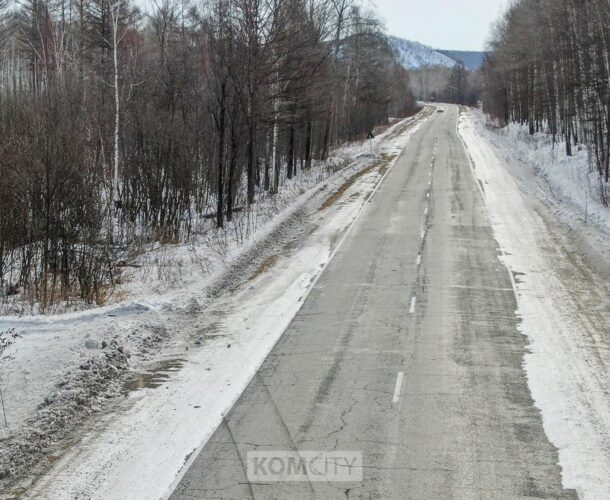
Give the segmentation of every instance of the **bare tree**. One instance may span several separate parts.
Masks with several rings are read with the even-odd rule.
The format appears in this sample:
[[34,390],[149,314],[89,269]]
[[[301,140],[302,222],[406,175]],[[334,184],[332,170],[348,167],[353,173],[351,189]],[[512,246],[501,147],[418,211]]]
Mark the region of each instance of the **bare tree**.
[[572,156],[574,146],[583,144],[590,149],[593,166],[599,174],[599,197],[604,204],[610,204],[610,121],[609,46],[610,34],[610,10],[607,0],[520,0],[512,4],[495,28],[490,44],[491,54],[484,66],[484,106],[487,111],[505,123],[512,121],[527,125],[531,134],[544,130],[552,135],[554,140],[564,140],[567,155]]
[[197,4],[184,0],[158,0],[144,20],[128,0],[23,0],[17,9],[15,29],[6,31],[3,54],[9,54],[11,63],[3,66],[0,88],[0,276],[2,301],[22,299],[50,311],[56,303],[77,300],[103,304],[116,281],[118,258],[136,242],[187,242],[195,228],[211,218],[218,227],[226,227],[240,209],[250,214],[259,197],[282,190],[285,182],[328,156],[331,148],[345,141],[361,138],[373,127],[416,111],[407,72],[399,66],[375,15],[359,7],[358,0],[206,0]]

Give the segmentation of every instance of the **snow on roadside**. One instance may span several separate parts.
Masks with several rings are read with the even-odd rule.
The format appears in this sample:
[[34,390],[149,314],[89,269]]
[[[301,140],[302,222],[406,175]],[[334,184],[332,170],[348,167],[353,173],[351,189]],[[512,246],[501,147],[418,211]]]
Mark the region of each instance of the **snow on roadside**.
[[591,171],[588,152],[586,148],[574,146],[574,156],[568,157],[565,152],[565,142],[553,143],[552,138],[549,134],[541,133],[530,134],[527,126],[513,123],[503,129],[490,129],[484,125],[485,119],[483,113],[470,111],[477,125],[477,131],[496,147],[509,160],[515,160],[529,166],[534,174],[544,181],[538,183],[541,190],[547,193],[549,197],[558,201],[565,214],[595,225],[610,236],[610,209],[601,203],[601,189],[609,190],[610,186],[603,187],[598,172]]
[[[607,498],[610,492],[610,383],[610,289],[607,282],[588,269],[577,259],[571,257],[545,219],[532,208],[532,198],[520,189],[520,182],[512,175],[513,169],[502,158],[511,158],[515,148],[514,141],[495,140],[490,142],[489,135],[481,131],[480,113],[470,110],[460,114],[459,130],[474,163],[474,172],[482,187],[496,238],[502,250],[502,259],[515,278],[521,330],[530,342],[530,352],[526,354],[524,364],[533,398],[542,415],[545,430],[551,442],[557,447],[562,468],[564,487],[576,489],[581,498]],[[553,173],[555,165],[544,169],[554,180],[563,178]],[[545,155],[544,151],[522,155],[527,158]],[[571,209],[572,217],[576,217],[577,206]],[[579,200],[572,190],[573,200]],[[602,265],[608,267],[608,258]]]
[[[328,261],[334,243],[363,206],[365,193],[370,192],[381,176],[380,169],[365,170],[379,162],[383,155],[395,156],[425,116],[420,115],[392,127],[374,142],[372,157],[352,146],[350,155],[357,160],[302,192],[300,187],[274,219],[259,228],[248,242],[228,249],[225,265],[204,279],[186,280],[186,286],[168,292],[137,296],[121,304],[100,309],[66,314],[53,318],[0,318],[0,329],[17,325],[25,332],[16,350],[17,362],[9,379],[9,402],[14,416],[16,407],[23,406],[21,421],[34,426],[39,403],[57,390],[58,381],[81,371],[83,362],[92,357],[101,358],[116,350],[131,356],[131,368],[143,371],[128,386],[123,400],[111,404],[112,412],[100,417],[78,445],[73,447],[36,486],[30,496],[38,498],[116,498],[157,497],[163,494],[179,471],[188,455],[208,438],[245,387],[298,309],[313,280]],[[364,171],[334,205],[322,211],[317,210],[323,200],[357,174]],[[299,233],[299,247],[290,250],[290,259],[276,253],[287,243],[293,242]],[[171,338],[159,356],[155,345]],[[106,394],[98,393],[94,395],[103,405]],[[201,271],[186,268],[185,277]],[[222,295],[219,291],[233,289],[236,293]],[[273,272],[262,272],[272,266]]]

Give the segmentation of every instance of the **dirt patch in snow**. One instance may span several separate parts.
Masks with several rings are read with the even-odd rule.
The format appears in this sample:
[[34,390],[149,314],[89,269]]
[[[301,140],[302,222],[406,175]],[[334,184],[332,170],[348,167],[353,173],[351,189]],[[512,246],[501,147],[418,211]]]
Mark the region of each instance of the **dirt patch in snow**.
[[326,199],[319,209],[321,211],[325,210],[329,208],[336,203],[353,184],[361,177],[367,174],[376,168],[378,164],[374,164],[356,173],[349,178],[348,181],[343,184],[331,195]]
[[363,176],[377,169],[380,175],[383,176],[391,163],[396,157],[396,155],[391,155],[384,153],[381,156],[381,160],[366,168],[354,174],[331,195],[326,199],[319,209],[319,211],[323,211],[329,208],[342,198],[346,191],[353,186],[356,181]]
[[260,275],[265,273],[275,266],[279,260],[280,256],[279,254],[275,254],[270,256],[264,260],[256,271],[251,277],[250,280],[256,279]]

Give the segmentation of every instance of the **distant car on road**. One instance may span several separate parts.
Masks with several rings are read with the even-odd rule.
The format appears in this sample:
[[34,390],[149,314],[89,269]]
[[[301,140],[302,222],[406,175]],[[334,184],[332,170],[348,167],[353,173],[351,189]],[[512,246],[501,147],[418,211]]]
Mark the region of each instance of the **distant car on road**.
[[437,113],[444,113],[444,109],[439,108],[438,110],[437,108]]

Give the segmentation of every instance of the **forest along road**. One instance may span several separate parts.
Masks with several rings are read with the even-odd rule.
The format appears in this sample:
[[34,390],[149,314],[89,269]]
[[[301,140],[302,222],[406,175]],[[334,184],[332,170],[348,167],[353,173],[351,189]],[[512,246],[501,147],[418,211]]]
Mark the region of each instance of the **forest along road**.
[[[171,498],[505,498],[509,497],[576,498],[576,492],[562,490],[557,452],[545,436],[539,411],[534,407],[522,365],[526,344],[517,328],[516,299],[507,269],[501,262],[484,201],[469,164],[467,153],[456,131],[457,107],[447,107],[445,113],[437,113],[413,135],[407,147],[356,221],[298,313],[253,380],[177,484]],[[361,451],[363,458],[363,482],[249,482],[245,469],[248,451]]]

